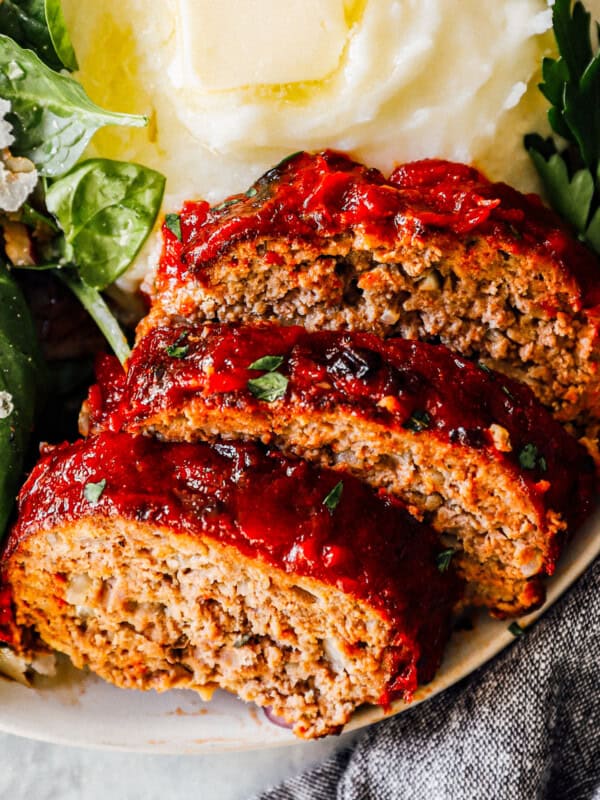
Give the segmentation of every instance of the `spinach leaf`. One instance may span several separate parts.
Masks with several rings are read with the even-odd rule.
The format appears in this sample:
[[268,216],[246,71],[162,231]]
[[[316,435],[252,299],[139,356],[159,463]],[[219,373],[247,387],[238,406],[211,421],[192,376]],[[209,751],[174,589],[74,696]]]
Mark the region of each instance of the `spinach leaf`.
[[0,537],[4,531],[13,507],[16,493],[20,482],[25,452],[34,419],[37,392],[41,381],[42,369],[38,353],[34,328],[27,306],[21,293],[6,267],[0,263]]
[[46,65],[55,70],[65,68],[71,71],[79,69],[63,16],[60,0],[3,0],[0,4],[0,32],[7,35],[21,46],[34,51]]
[[86,310],[94,320],[122,364],[130,357],[131,353],[128,343],[117,321],[111,312],[103,298],[97,290],[88,286],[69,270],[57,269],[55,273],[70,289],[80,301]]
[[63,66],[70,71],[74,71],[79,68],[77,60],[64,18],[60,0],[45,0],[44,4],[45,18],[50,37],[55,51]]
[[0,4],[0,32],[7,35],[21,46],[32,50],[37,53],[41,60],[51,68],[57,70],[61,69],[63,65],[55,50],[47,23],[43,0],[4,0]]
[[137,164],[101,159],[90,159],[78,165],[70,172],[52,183],[47,191],[46,202],[48,210],[55,216],[64,232],[67,244],[66,259],[76,265],[83,280],[88,286],[103,289],[115,280],[131,263],[151,231],[161,206],[165,179],[160,173]]
[[75,164],[98,129],[108,125],[142,127],[147,124],[147,117],[109,112],[95,105],[87,95],[81,85],[71,78],[52,71],[31,51],[22,48],[8,37],[0,34],[0,96],[11,102],[11,111],[6,117],[12,125],[15,142],[11,149],[14,155],[26,156],[32,160],[42,175],[51,177],[63,174]]

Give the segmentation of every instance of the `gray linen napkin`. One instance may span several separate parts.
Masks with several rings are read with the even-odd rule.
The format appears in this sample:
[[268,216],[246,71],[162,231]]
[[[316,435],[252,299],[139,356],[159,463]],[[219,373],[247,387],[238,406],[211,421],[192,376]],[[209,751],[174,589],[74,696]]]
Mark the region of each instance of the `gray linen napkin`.
[[542,619],[492,662],[439,696],[396,717],[371,727],[352,750],[338,753],[317,768],[259,796],[261,800],[480,800],[600,800],[600,559]]

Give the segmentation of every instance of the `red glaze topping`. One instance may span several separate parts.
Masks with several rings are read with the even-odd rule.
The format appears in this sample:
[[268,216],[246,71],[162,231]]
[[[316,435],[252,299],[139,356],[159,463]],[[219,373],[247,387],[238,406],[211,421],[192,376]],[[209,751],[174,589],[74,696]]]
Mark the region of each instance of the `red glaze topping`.
[[9,644],[14,641],[15,629],[14,619],[12,611],[11,598],[11,592],[9,588],[5,586],[0,586],[0,643],[5,643]]
[[[442,573],[436,568],[437,537],[428,527],[413,520],[393,498],[375,492],[349,476],[341,478],[339,473],[313,468],[306,463],[268,452],[257,446],[232,443],[213,445],[170,444],[124,434],[104,433],[91,438],[55,448],[40,460],[20,493],[18,521],[11,534],[4,557],[8,560],[23,539],[37,532],[90,516],[123,517],[131,520],[168,527],[175,533],[206,536],[234,546],[245,555],[274,565],[288,573],[312,577],[362,599],[380,611],[394,625],[395,674],[390,687],[395,694],[411,693],[416,687],[415,664],[421,652],[420,676],[430,678],[437,666],[448,630],[450,610],[458,595],[458,583],[453,574]],[[343,487],[338,504],[329,510],[323,501],[342,479]],[[101,492],[86,500],[85,486],[106,481]]]
[[[288,380],[281,407],[327,410],[338,408],[347,414],[362,415],[390,428],[404,427],[416,432],[426,427],[430,434],[466,447],[485,449],[515,472],[539,508],[561,511],[573,525],[590,513],[596,482],[593,462],[583,447],[541,406],[526,386],[456,355],[444,347],[400,339],[381,340],[372,334],[325,331],[309,334],[302,328],[263,324],[259,326],[209,325],[195,329],[181,325],[153,330],[137,345],[130,362],[119,412],[116,400],[111,401],[112,415],[96,404],[90,410],[101,426],[117,429],[124,425],[135,431],[148,417],[164,409],[176,409],[195,396],[212,407],[246,408],[257,415],[274,412],[278,404],[256,398],[247,382],[266,373],[248,367],[264,356],[282,356],[276,371]],[[493,423],[507,430],[513,450],[507,453],[496,450],[490,428]]]
[[597,307],[600,303],[599,265],[595,256],[575,238],[571,230],[534,195],[524,195],[502,183],[491,183],[476,168],[440,160],[418,161],[396,168],[388,180],[377,170],[364,167],[340,153],[327,151],[318,154],[300,153],[285,160],[261,177],[248,192],[234,196],[211,210],[207,203],[185,203],[181,213],[182,243],[164,227],[165,249],[157,277],[157,292],[191,278],[202,281],[202,267],[240,242],[266,236],[280,236],[308,241],[333,236],[358,227],[364,234],[393,245],[401,231],[420,238],[429,228],[461,235],[471,234],[488,237],[493,247],[518,254],[528,252],[555,261],[570,285],[570,301],[573,309]]

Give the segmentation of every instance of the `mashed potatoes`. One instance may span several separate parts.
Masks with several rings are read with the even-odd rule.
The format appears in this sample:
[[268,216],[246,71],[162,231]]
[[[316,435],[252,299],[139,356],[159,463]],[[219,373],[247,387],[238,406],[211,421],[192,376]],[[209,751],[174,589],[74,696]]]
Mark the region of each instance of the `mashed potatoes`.
[[[476,163],[492,178],[506,181],[524,190],[537,189],[536,176],[521,142],[525,132],[546,130],[546,102],[537,89],[542,56],[552,50],[551,11],[546,0],[332,0],[300,3],[296,0],[218,0],[62,0],[81,66],[79,77],[94,100],[116,110],[149,113],[152,122],[146,130],[106,129],[94,138],[94,154],[144,162],[167,175],[166,209],[176,209],[183,199],[202,196],[213,203],[246,186],[285,155],[300,149],[340,148],[386,171],[397,161],[436,156]],[[328,48],[319,59],[305,51],[314,40]],[[288,27],[281,8],[297,15]],[[247,9],[263,9],[258,23]],[[288,83],[275,82],[279,75],[296,78]],[[592,11],[600,11],[600,0],[591,0]],[[297,21],[304,7],[308,19]],[[144,270],[142,262],[132,277]]]
[[[151,112],[152,124],[147,132],[106,131],[95,139],[95,150],[110,156],[140,160],[160,169],[168,176],[167,204],[174,206],[182,198],[200,194],[215,201],[249,183],[264,169],[288,153],[303,148],[339,147],[385,170],[396,161],[435,155],[478,163],[496,178],[502,177],[528,189],[533,175],[522,149],[521,134],[543,123],[545,105],[537,90],[525,91],[538,74],[541,57],[549,45],[550,12],[545,0],[343,0],[343,41],[339,45],[340,23],[335,20],[335,68],[322,78],[283,84],[261,83],[219,90],[204,87],[181,65],[184,47],[211,48],[215,58],[236,62],[237,74],[245,72],[259,82],[253,56],[264,58],[264,41],[252,47],[255,32],[248,30],[250,45],[244,50],[227,35],[217,37],[198,20],[186,17],[184,0],[63,0],[82,70],[79,77],[95,100],[118,110]],[[225,15],[248,3],[225,0],[217,5]],[[268,6],[281,8],[282,3],[263,1],[262,29],[269,29]],[[304,47],[299,29],[298,53]],[[288,32],[285,48],[292,51]]]

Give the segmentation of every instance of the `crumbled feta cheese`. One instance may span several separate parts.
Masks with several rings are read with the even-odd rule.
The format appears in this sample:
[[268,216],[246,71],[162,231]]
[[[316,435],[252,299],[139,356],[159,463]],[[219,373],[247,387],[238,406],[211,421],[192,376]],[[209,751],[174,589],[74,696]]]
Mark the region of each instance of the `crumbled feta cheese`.
[[22,206],[37,184],[38,174],[33,163],[29,159],[13,157],[8,148],[14,141],[11,125],[5,118],[10,109],[10,102],[0,98],[0,211],[15,212]]
[[15,212],[23,205],[37,184],[38,174],[32,162],[25,158],[12,157],[8,148],[0,151],[0,211]]
[[12,395],[5,391],[1,391],[0,394],[0,420],[8,418],[12,414],[14,410],[14,406],[13,399]]
[[10,102],[0,98],[0,149],[6,148],[14,142],[14,137],[12,134],[12,126],[5,118],[10,111],[11,107]]

